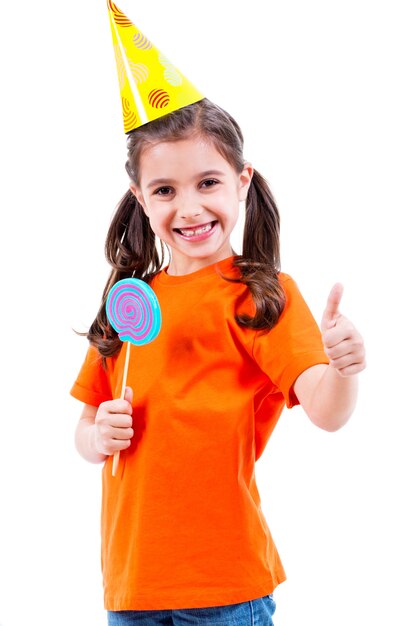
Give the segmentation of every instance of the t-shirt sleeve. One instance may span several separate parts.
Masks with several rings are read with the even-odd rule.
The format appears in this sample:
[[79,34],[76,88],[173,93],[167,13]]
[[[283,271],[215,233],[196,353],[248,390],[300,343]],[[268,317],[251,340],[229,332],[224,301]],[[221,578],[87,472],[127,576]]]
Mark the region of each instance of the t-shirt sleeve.
[[267,333],[258,332],[254,340],[253,353],[259,366],[281,392],[285,398],[286,406],[290,408],[299,403],[293,389],[294,382],[303,371],[317,364],[328,364],[329,360],[324,351],[320,329],[293,279],[285,274],[280,274],[279,278],[286,295],[286,303],[276,326]]
[[103,367],[101,355],[95,347],[89,346],[86,357],[75,382],[70,391],[70,394],[77,399],[87,404],[98,406],[103,402],[112,399],[112,394],[109,382],[109,371]]

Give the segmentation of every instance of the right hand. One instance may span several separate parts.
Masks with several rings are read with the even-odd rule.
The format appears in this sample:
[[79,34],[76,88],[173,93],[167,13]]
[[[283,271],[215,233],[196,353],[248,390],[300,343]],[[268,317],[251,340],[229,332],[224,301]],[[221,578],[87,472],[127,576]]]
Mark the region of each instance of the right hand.
[[130,387],[126,387],[125,394],[125,399],[116,399],[104,402],[99,407],[95,419],[95,445],[98,452],[107,455],[114,455],[115,452],[127,449],[131,444],[131,440],[134,434],[132,427],[132,411],[133,391]]

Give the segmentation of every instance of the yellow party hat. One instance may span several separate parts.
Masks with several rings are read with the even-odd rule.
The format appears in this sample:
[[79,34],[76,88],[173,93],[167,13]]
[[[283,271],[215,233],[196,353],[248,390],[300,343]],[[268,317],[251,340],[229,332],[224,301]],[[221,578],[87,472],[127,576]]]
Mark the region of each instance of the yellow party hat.
[[203,99],[204,95],[194,87],[146,37],[138,29],[111,0],[107,0],[121,96],[124,126],[125,133],[176,110]]

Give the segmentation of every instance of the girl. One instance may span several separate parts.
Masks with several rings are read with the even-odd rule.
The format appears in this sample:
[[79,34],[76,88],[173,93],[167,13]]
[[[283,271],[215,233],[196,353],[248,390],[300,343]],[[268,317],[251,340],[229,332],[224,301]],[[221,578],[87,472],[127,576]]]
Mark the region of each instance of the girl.
[[[85,403],[76,433],[76,445],[81,455],[90,462],[103,462],[102,557],[106,608],[110,625],[137,624],[271,625],[275,606],[273,590],[286,576],[262,511],[255,478],[255,461],[260,457],[284,407],[300,403],[314,424],[332,432],[347,422],[356,404],[357,373],[365,367],[363,341],[354,326],[338,311],[343,288],[337,283],[330,294],[319,329],[293,280],[280,271],[278,209],[265,180],[243,157],[243,138],[237,123],[222,109],[205,99],[144,125],[129,134],[127,170],[131,183],[112,220],[106,243],[107,258],[113,268],[104,291],[101,307],[87,335],[91,346],[71,393]],[[106,297],[114,282],[134,274],[151,284],[161,304],[163,326],[156,340],[131,352],[129,384],[124,400],[114,400],[120,391],[126,347],[108,324],[105,311]],[[238,219],[239,202],[246,200],[246,214],[242,256],[233,253],[229,237]],[[110,455],[122,451],[118,475],[112,478]],[[165,264],[163,242],[169,249],[169,262]],[[156,246],[157,237],[162,242],[160,254]]]

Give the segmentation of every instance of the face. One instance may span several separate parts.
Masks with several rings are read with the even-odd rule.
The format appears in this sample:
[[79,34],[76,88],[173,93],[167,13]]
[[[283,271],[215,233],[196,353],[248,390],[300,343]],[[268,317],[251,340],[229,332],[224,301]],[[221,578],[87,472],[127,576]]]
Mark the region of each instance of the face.
[[245,164],[243,171],[238,174],[210,142],[201,136],[172,142],[162,142],[145,149],[141,155],[139,167],[140,177],[138,186],[131,185],[131,189],[144,209],[154,233],[170,247],[171,258],[168,274],[186,274],[221,260],[233,254],[230,242],[230,236],[238,218],[240,202],[246,199],[253,171],[249,164]]

